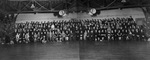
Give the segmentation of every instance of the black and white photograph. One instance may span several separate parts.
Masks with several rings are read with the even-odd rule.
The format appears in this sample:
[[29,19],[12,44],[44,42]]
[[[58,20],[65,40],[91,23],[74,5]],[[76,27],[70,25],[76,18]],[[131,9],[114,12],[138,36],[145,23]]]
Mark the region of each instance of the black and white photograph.
[[150,0],[0,0],[0,60],[150,60]]

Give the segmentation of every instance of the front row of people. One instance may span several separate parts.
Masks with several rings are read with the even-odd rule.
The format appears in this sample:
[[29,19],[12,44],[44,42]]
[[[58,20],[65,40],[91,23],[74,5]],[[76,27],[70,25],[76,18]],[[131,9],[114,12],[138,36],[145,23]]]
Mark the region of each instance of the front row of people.
[[15,41],[15,43],[23,43],[36,42],[46,43],[47,42],[51,42],[58,41],[56,42],[68,41],[69,39],[69,38],[64,32],[60,32],[58,29],[57,32],[36,32],[38,33],[34,32],[28,33],[30,32],[24,33],[18,33],[16,34],[16,38],[14,39]]

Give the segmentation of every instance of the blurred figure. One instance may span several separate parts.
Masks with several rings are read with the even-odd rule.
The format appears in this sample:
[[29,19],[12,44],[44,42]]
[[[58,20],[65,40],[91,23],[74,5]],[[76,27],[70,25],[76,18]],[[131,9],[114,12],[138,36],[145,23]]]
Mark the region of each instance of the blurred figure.
[[84,34],[84,40],[87,40],[87,31],[85,31]]
[[43,40],[40,42],[44,43],[48,42],[46,41],[46,37],[44,35],[41,40]]
[[18,43],[20,39],[20,34],[18,32],[16,35],[16,42]]
[[25,43],[29,43],[30,41],[29,36],[30,38],[29,33],[26,33],[25,36],[25,41],[26,39]]
[[34,37],[34,42],[37,42],[38,38],[38,36],[35,32]]

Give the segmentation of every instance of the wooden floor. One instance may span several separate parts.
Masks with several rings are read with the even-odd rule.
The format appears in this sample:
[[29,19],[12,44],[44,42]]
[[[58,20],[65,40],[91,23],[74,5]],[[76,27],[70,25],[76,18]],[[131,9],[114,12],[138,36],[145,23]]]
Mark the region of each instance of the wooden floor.
[[33,44],[28,44],[12,45],[13,46],[7,45],[8,46],[4,45],[6,46],[3,45],[0,49],[1,53],[0,54],[0,60],[79,60],[79,47],[78,49],[79,45],[78,42],[73,43],[71,42],[72,43],[65,42],[67,43],[60,42],[62,43],[58,42],[59,43],[54,42],[56,43],[51,43],[43,44],[39,43]]
[[90,43],[92,42],[88,43],[82,42],[82,44],[80,46],[80,59],[83,60],[150,60],[150,42],[136,42],[138,41],[130,42],[125,42],[121,41],[123,42],[100,42],[102,43],[98,42],[94,42]]
[[0,52],[1,50],[0,56],[0,60],[150,60],[150,42],[141,42],[137,41],[127,42],[93,42],[87,42],[83,41],[81,42],[56,42],[44,44],[39,43],[33,44],[24,44],[6,45],[0,45]]

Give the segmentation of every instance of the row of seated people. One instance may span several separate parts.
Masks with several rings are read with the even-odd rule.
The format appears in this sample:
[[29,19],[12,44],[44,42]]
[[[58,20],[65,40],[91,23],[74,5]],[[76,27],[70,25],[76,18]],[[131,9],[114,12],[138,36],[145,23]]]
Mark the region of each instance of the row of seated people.
[[113,19],[115,18],[109,19],[103,19],[81,20],[76,20],[64,21],[46,22],[32,22],[20,23],[16,24],[15,30],[16,34],[17,32],[15,41],[20,41],[20,43],[24,41],[39,41],[43,42],[52,41],[57,41],[74,40],[86,40],[97,41],[114,40],[133,40],[133,39],[137,40],[141,40],[145,38],[146,38],[145,34],[143,27],[144,26],[138,26],[135,21],[134,21],[132,17],[128,18],[119,18]]
[[17,33],[16,38],[15,40],[17,40],[14,42],[19,43],[23,43],[36,42],[46,43],[47,42],[60,42],[68,40],[67,41],[71,38],[68,38],[72,36],[68,36],[66,32],[57,30],[58,29],[55,29],[50,32],[27,32],[21,33]]

